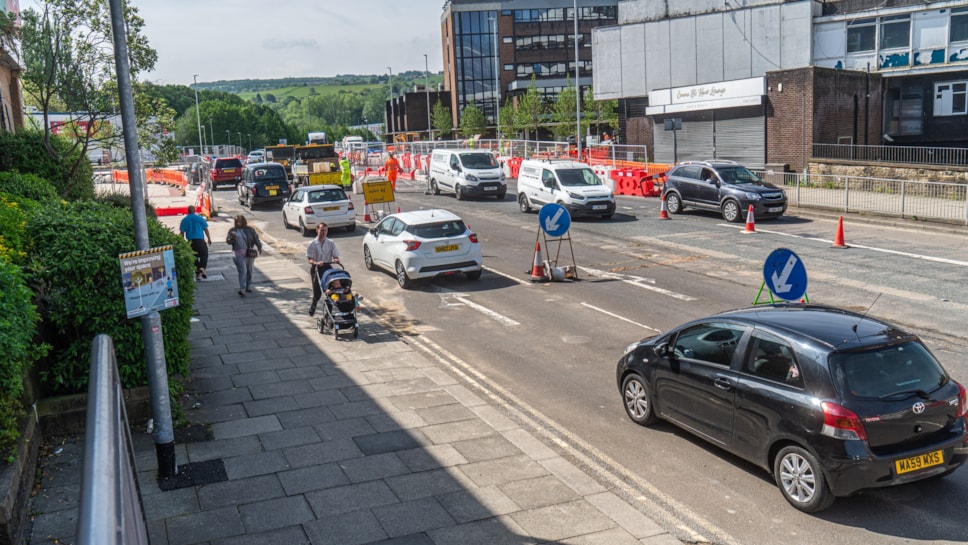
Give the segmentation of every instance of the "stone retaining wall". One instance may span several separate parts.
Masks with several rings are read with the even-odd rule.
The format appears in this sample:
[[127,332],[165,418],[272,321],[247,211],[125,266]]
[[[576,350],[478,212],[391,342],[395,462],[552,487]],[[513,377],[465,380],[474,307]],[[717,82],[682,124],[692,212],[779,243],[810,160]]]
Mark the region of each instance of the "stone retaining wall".
[[968,184],[968,167],[939,166],[925,165],[913,165],[894,163],[868,163],[812,159],[809,163],[808,170],[810,174],[818,174],[872,178]]

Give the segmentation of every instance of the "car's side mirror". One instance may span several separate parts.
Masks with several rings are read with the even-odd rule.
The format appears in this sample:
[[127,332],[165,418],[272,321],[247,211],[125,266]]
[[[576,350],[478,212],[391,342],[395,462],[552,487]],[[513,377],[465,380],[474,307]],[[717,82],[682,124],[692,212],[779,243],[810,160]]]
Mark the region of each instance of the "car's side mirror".
[[666,357],[670,355],[669,346],[668,342],[664,342],[656,344],[655,349],[655,354],[661,357]]

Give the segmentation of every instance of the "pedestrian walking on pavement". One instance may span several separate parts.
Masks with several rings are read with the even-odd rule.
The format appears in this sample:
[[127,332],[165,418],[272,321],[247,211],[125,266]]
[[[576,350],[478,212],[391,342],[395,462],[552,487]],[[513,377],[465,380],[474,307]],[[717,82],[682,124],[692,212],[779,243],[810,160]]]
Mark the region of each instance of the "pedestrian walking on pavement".
[[234,216],[234,227],[229,230],[226,241],[233,249],[235,264],[237,268],[239,277],[239,296],[244,297],[246,293],[251,293],[252,275],[255,258],[263,252],[262,244],[257,232],[253,228],[248,226],[246,218],[241,214]]
[[306,256],[311,267],[310,274],[313,292],[313,297],[309,312],[309,316],[314,316],[318,302],[322,295],[322,291],[319,280],[322,273],[331,268],[332,263],[341,264],[338,249],[334,241],[327,238],[328,226],[324,223],[320,223],[317,227],[317,237],[308,245]]
[[393,152],[390,152],[388,158],[385,163],[385,167],[387,180],[391,183],[393,190],[396,190],[396,184],[398,173],[400,166],[398,161],[395,157]]
[[211,236],[208,228],[208,224],[204,217],[195,213],[197,209],[192,204],[188,207],[186,217],[181,220],[179,229],[184,238],[190,242],[192,250],[195,254],[195,278],[197,282],[201,278],[207,278],[206,271],[209,253],[208,248],[211,244]]

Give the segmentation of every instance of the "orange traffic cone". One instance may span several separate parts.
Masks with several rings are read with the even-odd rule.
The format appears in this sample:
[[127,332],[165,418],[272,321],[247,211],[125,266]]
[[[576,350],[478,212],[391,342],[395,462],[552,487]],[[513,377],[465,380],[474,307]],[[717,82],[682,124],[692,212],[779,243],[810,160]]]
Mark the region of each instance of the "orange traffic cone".
[[538,282],[547,281],[541,253],[540,242],[536,242],[535,252],[531,274],[531,282]]
[[363,222],[365,223],[369,223],[372,221],[371,218],[369,208],[367,203],[364,199],[364,215]]
[[748,210],[747,221],[746,219],[745,229],[741,232],[745,234],[755,233],[755,225],[753,205],[750,205]]
[[664,193],[661,197],[660,220],[667,220],[671,219],[669,215],[665,196]]
[[396,209],[396,213],[401,213],[401,208],[398,202]]
[[838,220],[838,224],[834,242],[831,248],[839,248],[843,249],[850,247],[845,244],[844,238],[843,219],[841,215]]

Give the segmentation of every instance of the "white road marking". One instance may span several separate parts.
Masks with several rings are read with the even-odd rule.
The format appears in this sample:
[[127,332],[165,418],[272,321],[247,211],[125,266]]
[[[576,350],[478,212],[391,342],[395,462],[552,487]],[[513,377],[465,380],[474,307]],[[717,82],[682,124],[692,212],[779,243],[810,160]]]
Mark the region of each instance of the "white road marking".
[[510,280],[526,286],[533,286],[534,284],[533,282],[527,281],[499,271],[489,268],[485,268],[489,272],[498,275]]
[[615,279],[635,286],[685,301],[693,301],[697,299],[690,296],[648,284],[648,280],[644,278],[631,275],[625,275],[598,270],[585,267],[581,267],[581,269],[592,274],[605,278]]
[[634,321],[630,319],[624,317],[613,313],[598,307],[582,302],[581,305],[591,309],[602,313],[607,315],[632,324],[642,328],[657,332],[662,332],[659,330],[651,327]]
[[457,301],[507,326],[517,326],[521,324],[499,313],[481,305],[473,302],[467,299],[467,294],[452,291],[444,288],[440,288],[441,294],[441,298],[444,304],[452,306],[454,304],[446,302],[448,298],[452,298]]
[[[863,245],[853,244],[849,244],[849,248],[854,248],[865,249],[878,252],[928,261],[941,263],[965,267],[968,267],[968,262],[938,257],[899,251]],[[790,233],[786,233],[769,230],[765,230],[757,228],[757,231],[765,233],[831,244],[835,241],[814,237],[809,237]],[[721,224],[728,227],[739,229],[739,225],[725,224]]]

